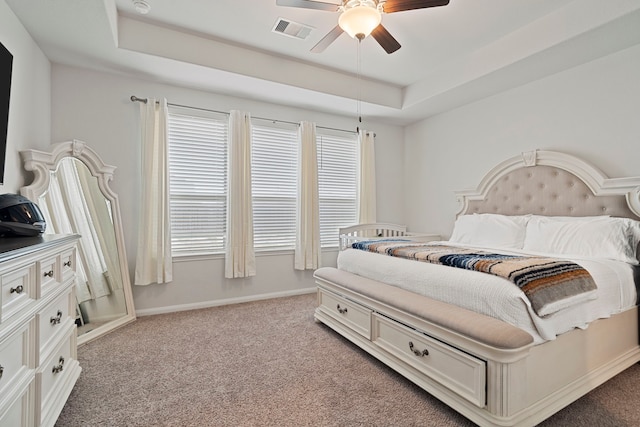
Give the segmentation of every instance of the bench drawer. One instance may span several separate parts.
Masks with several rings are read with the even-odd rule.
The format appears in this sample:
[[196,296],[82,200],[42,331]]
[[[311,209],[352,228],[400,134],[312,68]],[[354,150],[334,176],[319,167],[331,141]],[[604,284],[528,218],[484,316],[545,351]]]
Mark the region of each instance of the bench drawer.
[[427,376],[457,393],[479,407],[484,407],[486,403],[486,362],[482,360],[417,331],[385,317],[374,313],[373,322],[372,341],[377,345],[402,361],[414,367]]
[[371,335],[371,310],[334,293],[318,288],[319,309],[328,315],[347,326],[359,334],[369,339]]

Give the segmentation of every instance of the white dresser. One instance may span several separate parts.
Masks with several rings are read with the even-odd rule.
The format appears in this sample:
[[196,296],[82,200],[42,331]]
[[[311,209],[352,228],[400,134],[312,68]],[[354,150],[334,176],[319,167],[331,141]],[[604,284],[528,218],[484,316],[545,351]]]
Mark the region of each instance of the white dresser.
[[53,426],[57,419],[81,371],[77,358],[76,329],[75,321],[76,245],[78,235],[45,235],[41,237],[15,238],[0,238],[0,426]]

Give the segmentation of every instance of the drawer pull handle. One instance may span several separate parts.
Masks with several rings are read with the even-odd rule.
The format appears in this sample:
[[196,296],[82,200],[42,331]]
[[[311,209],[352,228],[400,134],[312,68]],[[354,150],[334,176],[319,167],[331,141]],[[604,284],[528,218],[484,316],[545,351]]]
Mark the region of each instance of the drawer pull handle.
[[0,379],[2,378],[4,370],[4,368],[1,364],[0,366]]
[[44,277],[53,277],[54,272],[52,271],[54,270],[50,270],[50,271],[44,273]]
[[62,371],[63,371],[65,359],[61,356],[59,359],[59,364],[54,366],[53,365],[52,372],[54,374],[56,374]]
[[24,290],[24,289],[23,285],[18,285],[18,286],[14,288],[10,288],[10,293],[12,293],[21,294]]
[[62,313],[63,315],[62,311],[58,310],[57,313],[58,314],[54,317],[51,317],[50,320],[51,325],[55,325],[54,326],[61,323]]
[[345,306],[345,308],[341,308],[339,303],[338,305],[337,303],[337,308],[338,312],[342,314],[346,314],[348,310]]
[[429,353],[428,349],[425,348],[425,349],[421,351],[415,348],[413,342],[410,341],[409,343],[409,347],[412,352],[417,356],[419,357],[423,357],[429,355]]
[[63,265],[67,267],[71,267],[71,263],[72,264],[70,260],[63,263]]

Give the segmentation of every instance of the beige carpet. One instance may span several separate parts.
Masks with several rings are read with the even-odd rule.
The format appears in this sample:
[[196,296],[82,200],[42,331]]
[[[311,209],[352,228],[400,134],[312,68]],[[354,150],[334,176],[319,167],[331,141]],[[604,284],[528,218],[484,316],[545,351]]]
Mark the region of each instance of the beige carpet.
[[[313,321],[315,294],[141,318],[133,323],[79,348],[79,358],[83,371],[57,423],[57,427],[121,426],[456,426],[473,426],[470,422],[327,328]],[[640,365],[634,366],[541,424],[546,427],[555,426],[615,427],[640,425]]]

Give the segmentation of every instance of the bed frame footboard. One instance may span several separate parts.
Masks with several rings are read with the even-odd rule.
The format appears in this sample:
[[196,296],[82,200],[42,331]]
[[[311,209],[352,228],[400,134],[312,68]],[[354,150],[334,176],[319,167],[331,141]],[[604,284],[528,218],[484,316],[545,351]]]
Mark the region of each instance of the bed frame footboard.
[[460,413],[481,426],[534,426],[617,374],[640,360],[640,347],[638,343],[638,313],[636,307],[608,319],[602,319],[592,323],[586,330],[577,329],[560,336],[555,340],[535,346],[529,334],[507,323],[378,282],[332,268],[320,268],[315,274],[318,291],[318,303],[314,319],[325,324]]

